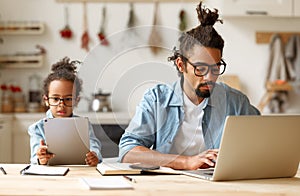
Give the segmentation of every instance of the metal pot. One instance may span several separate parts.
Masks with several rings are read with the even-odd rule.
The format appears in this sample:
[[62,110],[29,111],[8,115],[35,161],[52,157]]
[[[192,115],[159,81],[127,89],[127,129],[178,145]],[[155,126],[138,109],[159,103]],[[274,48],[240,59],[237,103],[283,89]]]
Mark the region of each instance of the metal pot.
[[93,98],[91,103],[91,107],[92,111],[97,112],[108,112],[112,111],[110,105],[108,101],[108,97],[110,96],[110,93],[102,93],[102,92],[100,89],[99,92],[95,94],[93,94]]

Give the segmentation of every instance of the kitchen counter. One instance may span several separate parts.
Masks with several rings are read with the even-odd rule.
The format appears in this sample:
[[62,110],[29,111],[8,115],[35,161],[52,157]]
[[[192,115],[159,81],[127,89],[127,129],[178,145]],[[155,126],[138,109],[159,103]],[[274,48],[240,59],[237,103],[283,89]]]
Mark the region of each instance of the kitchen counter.
[[[30,139],[28,133],[28,127],[35,122],[45,117],[45,113],[0,113],[0,151],[0,158],[0,162],[9,163],[29,163],[30,153]],[[76,115],[88,117],[94,128],[95,134],[100,140],[102,144],[102,149],[101,153],[107,157],[112,155],[117,156],[118,154],[118,148],[117,144],[125,128],[128,124],[131,118],[128,113],[124,112],[74,112]]]
[[94,124],[129,124],[131,118],[128,113],[124,112],[90,112],[86,113],[75,113],[78,115],[88,117],[91,123]]
[[14,116],[14,114],[8,113],[9,114],[0,113],[0,119],[7,120],[12,120]]
[[[74,114],[76,114],[76,115],[88,117],[91,123],[94,124],[127,124],[129,123],[131,118],[128,113],[124,112],[79,112]],[[31,120],[36,121],[40,119],[45,117],[45,113],[0,113],[0,119],[6,119],[27,120]]]

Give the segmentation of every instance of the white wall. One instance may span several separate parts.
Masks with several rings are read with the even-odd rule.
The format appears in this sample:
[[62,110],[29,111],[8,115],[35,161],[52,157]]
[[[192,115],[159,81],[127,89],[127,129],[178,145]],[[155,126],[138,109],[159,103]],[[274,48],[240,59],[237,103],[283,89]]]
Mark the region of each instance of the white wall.
[[[182,7],[188,12],[188,29],[198,25],[196,13],[196,3],[160,3],[159,8],[159,15],[160,33],[163,39],[163,50],[157,55],[153,55],[146,46],[150,32],[153,16],[153,3],[135,3],[134,8],[137,17],[138,35],[134,37],[138,42],[133,44],[130,40],[126,26],[128,18],[129,4],[125,3],[107,3],[106,32],[111,43],[110,47],[99,46],[97,36],[102,14],[103,3],[88,3],[88,27],[91,40],[90,46],[91,50],[89,54],[80,47],[80,39],[83,32],[83,22],[82,4],[78,3],[68,4],[69,10],[69,23],[75,35],[72,40],[64,40],[60,38],[59,31],[65,26],[64,15],[64,4],[57,3],[53,0],[0,0],[0,19],[5,21],[38,20],[46,22],[46,32],[42,35],[35,35],[1,36],[4,41],[0,46],[0,54],[11,54],[17,52],[31,52],[36,50],[34,45],[39,44],[45,47],[47,51],[46,61],[43,67],[39,68],[7,69],[1,69],[0,81],[5,82],[13,81],[23,86],[24,92],[28,92],[28,76],[36,73],[43,77],[47,76],[51,65],[65,56],[79,60],[84,61],[84,65],[80,68],[79,73],[84,81],[84,96],[91,97],[92,92],[99,88],[112,93],[112,102],[114,110],[133,112],[136,105],[146,88],[158,82],[170,82],[178,78],[172,64],[167,62],[167,56],[171,54],[171,50],[177,41],[177,29],[179,21],[178,14]],[[225,18],[223,25],[219,24],[215,26],[225,41],[224,58],[228,65],[226,73],[239,75],[242,85],[243,92],[248,95],[252,104],[257,105],[264,92],[264,81],[268,59],[269,51],[267,44],[259,45],[255,44],[255,31],[300,31],[300,19],[266,18],[237,19]],[[295,94],[291,99],[289,112],[295,113],[300,111],[300,102]],[[82,111],[87,110],[87,102],[83,100],[77,109]],[[127,35],[126,39],[122,38]]]

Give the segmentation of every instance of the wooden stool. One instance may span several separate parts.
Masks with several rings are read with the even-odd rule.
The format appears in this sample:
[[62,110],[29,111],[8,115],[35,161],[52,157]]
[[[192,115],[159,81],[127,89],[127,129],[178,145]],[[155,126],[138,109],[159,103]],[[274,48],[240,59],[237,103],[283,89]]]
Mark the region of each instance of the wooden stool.
[[259,105],[258,104],[258,109],[262,112],[264,108],[271,100],[273,96],[276,92],[283,91],[288,91],[292,90],[292,86],[289,83],[285,81],[284,82],[278,81],[274,81],[276,82],[268,82],[266,83],[266,87],[267,91],[266,92],[261,99]]

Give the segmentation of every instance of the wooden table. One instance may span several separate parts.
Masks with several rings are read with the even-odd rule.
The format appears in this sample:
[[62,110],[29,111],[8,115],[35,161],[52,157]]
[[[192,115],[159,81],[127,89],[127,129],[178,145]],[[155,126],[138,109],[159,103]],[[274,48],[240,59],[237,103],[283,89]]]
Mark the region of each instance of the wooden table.
[[89,190],[79,181],[80,177],[87,177],[106,178],[105,176],[101,176],[95,168],[96,167],[82,166],[70,166],[70,172],[65,176],[23,176],[19,174],[19,171],[27,165],[21,164],[0,164],[5,168],[7,175],[0,174],[0,195],[66,195],[70,196],[75,195],[126,195],[130,196],[139,195],[156,196],[161,195],[165,196],[172,195],[195,195],[222,196],[226,195],[235,196],[251,196],[255,195],[264,196],[300,196],[300,169],[295,178],[290,178],[270,179],[258,180],[229,181],[225,182],[211,182],[195,178],[182,175],[142,175],[132,176],[137,182],[133,183],[134,189],[132,190]]

